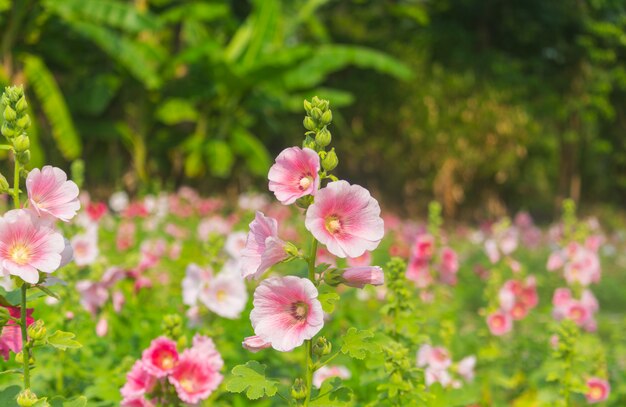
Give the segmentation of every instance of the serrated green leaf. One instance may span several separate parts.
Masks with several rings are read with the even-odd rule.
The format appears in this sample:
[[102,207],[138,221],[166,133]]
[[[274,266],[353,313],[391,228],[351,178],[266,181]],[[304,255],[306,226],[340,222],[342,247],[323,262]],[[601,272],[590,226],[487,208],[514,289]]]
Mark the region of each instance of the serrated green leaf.
[[342,386],[342,380],[338,378],[332,378],[324,381],[319,391],[318,395],[314,397],[309,405],[312,407],[335,407],[348,406],[352,404],[353,398],[352,390],[346,387]]
[[323,311],[327,313],[331,313],[334,311],[336,304],[340,298],[339,294],[332,292],[324,293],[319,294],[318,299],[322,305]]
[[265,395],[270,397],[276,394],[277,390],[276,381],[268,380],[265,376],[265,372],[266,366],[254,361],[250,361],[243,365],[235,366],[232,370],[232,375],[226,382],[226,388],[229,392],[240,393],[245,391],[248,399],[255,400]]
[[365,330],[358,331],[354,326],[347,331],[343,338],[343,344],[341,350],[341,352],[350,356],[350,357],[362,360],[370,353],[379,353],[381,350],[381,346],[377,343],[370,340],[375,336],[373,332]]
[[74,340],[75,334],[70,332],[57,331],[51,335],[47,337],[47,343],[56,348],[64,351],[69,348],[74,349],[82,347],[80,343]]

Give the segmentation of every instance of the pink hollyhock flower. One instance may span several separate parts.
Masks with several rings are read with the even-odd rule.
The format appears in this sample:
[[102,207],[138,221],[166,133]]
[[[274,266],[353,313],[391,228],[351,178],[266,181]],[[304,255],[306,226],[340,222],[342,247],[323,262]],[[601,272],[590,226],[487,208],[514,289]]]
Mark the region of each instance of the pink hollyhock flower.
[[101,316],[98,321],[95,328],[96,335],[100,337],[105,337],[108,332],[108,323],[107,319],[103,316]]
[[424,372],[425,376],[425,382],[426,386],[430,386],[435,383],[440,383],[443,387],[447,387],[452,383],[452,379],[448,371],[444,369],[445,370],[439,370],[432,367],[427,367]]
[[51,216],[66,222],[75,216],[80,207],[80,203],[78,199],[79,191],[78,186],[72,181],[67,181],[67,176],[64,171],[58,168],[50,166],[45,166],[40,170],[35,168],[29,172],[26,182],[26,186],[30,205],[35,212],[40,216]]
[[440,271],[444,274],[457,274],[459,267],[458,257],[456,252],[452,249],[448,247],[444,247],[441,251],[441,258]]
[[592,291],[591,291],[587,289],[585,290],[584,290],[581,296],[581,304],[586,308],[592,313],[598,312],[599,308],[599,304],[597,300]]
[[49,274],[59,268],[65,248],[65,242],[61,234],[55,231],[28,210],[19,209],[6,212],[0,220],[0,264],[2,269],[10,274],[15,275],[32,284],[36,284],[39,279],[38,270]]
[[94,222],[98,222],[107,212],[107,208],[106,204],[102,202],[96,203],[89,203],[85,209],[90,220]]
[[554,306],[558,307],[562,307],[566,305],[572,298],[572,294],[570,289],[568,288],[557,288],[554,293],[553,296],[552,302]]
[[120,391],[121,394],[124,399],[129,399],[142,397],[152,391],[156,382],[156,377],[153,376],[145,369],[142,360],[136,361],[131,370],[126,377],[126,382]]
[[247,239],[245,247],[241,252],[241,268],[243,277],[250,278],[258,278],[268,269],[272,266],[288,258],[288,255],[285,250],[285,242],[278,238],[278,224],[276,220],[265,216],[262,212],[257,212],[255,218],[249,225],[250,229]]
[[368,284],[376,286],[384,285],[384,273],[381,267],[377,266],[364,266],[362,267],[352,267],[345,269],[342,275],[342,282],[350,287],[361,288]]
[[128,207],[129,203],[129,199],[128,194],[124,191],[117,191],[110,196],[109,201],[109,205],[114,211],[118,212],[122,212]]
[[445,348],[441,347],[433,347],[427,344],[423,344],[420,348],[417,355],[417,363],[418,367],[422,367],[427,366],[432,368],[435,370],[443,370],[449,367],[452,363],[449,352]]
[[476,357],[473,355],[464,358],[458,362],[457,366],[457,370],[458,374],[462,377],[468,382],[473,381],[475,373],[474,371],[476,363]]
[[406,272],[406,276],[408,279],[413,281],[418,288],[425,288],[429,286],[433,281],[433,277],[430,271],[428,260],[424,258],[414,257],[410,261]]
[[81,267],[93,264],[96,260],[99,254],[97,235],[94,233],[88,233],[84,234],[79,234],[74,236],[71,240],[71,243],[75,264]]
[[413,256],[422,259],[429,259],[434,255],[434,249],[435,241],[433,236],[429,234],[422,234],[417,237],[414,245],[413,252]]
[[224,245],[224,249],[231,257],[236,259],[240,257],[243,249],[245,248],[247,239],[247,235],[245,232],[237,231],[238,232],[233,232],[228,235],[226,241]]
[[176,366],[169,377],[169,381],[175,388],[178,396],[183,402],[195,405],[197,403],[209,397],[212,392],[216,389],[223,380],[223,376],[212,365],[191,349],[187,349],[181,355]]
[[205,289],[200,292],[199,299],[208,309],[225,318],[234,319],[238,319],[245,307],[248,299],[248,293],[244,282],[241,276],[231,273],[226,273],[222,272],[215,277],[210,281]]
[[560,250],[556,252],[554,252],[549,256],[546,268],[547,268],[548,271],[553,271],[559,269],[564,266],[565,262],[563,255]]
[[230,221],[220,216],[214,216],[202,220],[199,224],[197,230],[197,234],[200,241],[206,242],[211,235],[227,235],[232,229],[232,225]]
[[372,256],[370,252],[366,251],[361,256],[354,258],[347,258],[347,262],[348,266],[353,267],[357,267],[370,266],[372,261]]
[[384,223],[380,215],[380,207],[378,203],[365,188],[358,185],[351,185],[345,181],[336,181],[330,183],[324,188],[318,191],[315,201],[308,209],[306,215],[305,225],[318,241],[325,245],[330,252],[339,257],[357,257],[368,251],[376,249],[384,235]]
[[120,313],[125,302],[125,297],[124,295],[121,291],[117,290],[113,292],[112,296],[112,300],[113,308],[116,313]]
[[590,311],[579,302],[575,300],[571,300],[566,307],[565,312],[565,317],[575,322],[578,326],[583,326],[588,319],[591,315]]
[[331,254],[323,247],[318,247],[317,252],[316,261],[318,265],[321,264],[328,264],[332,267],[336,267],[336,258]]
[[284,150],[279,154],[274,165],[270,168],[268,176],[269,182],[269,190],[273,192],[278,200],[285,205],[289,205],[294,203],[299,198],[306,195],[315,195],[319,187],[320,183],[319,173],[320,169],[320,160],[318,154],[314,150],[307,148],[292,147]]
[[182,281],[183,303],[187,305],[192,306],[196,304],[201,293],[208,285],[213,276],[213,272],[210,267],[202,268],[192,262],[186,267],[185,276]]
[[321,330],[324,324],[322,307],[318,299],[318,290],[310,280],[293,276],[266,279],[255,290],[253,303],[254,307],[250,314],[252,325],[257,336],[266,342],[270,343],[273,348],[280,351],[289,351],[301,345],[304,341],[312,338]]
[[206,362],[215,370],[220,370],[224,364],[223,360],[212,339],[208,337],[198,334],[193,337],[192,346],[189,350],[192,354],[195,354],[197,358]]
[[484,245],[485,251],[490,261],[490,262],[494,264],[498,262],[500,258],[500,253],[498,249],[497,244],[493,239],[488,239],[490,240],[485,241]]
[[604,401],[608,399],[610,392],[610,386],[608,381],[596,377],[592,377],[587,380],[587,393],[584,395],[589,403],[596,403]]
[[513,324],[512,318],[507,314],[501,311],[498,311],[488,316],[487,323],[491,333],[494,335],[499,336],[503,335],[511,331]]
[[104,285],[87,280],[81,280],[76,283],[76,289],[80,296],[80,303],[85,309],[93,315],[96,315],[99,310],[105,303],[108,299],[109,295],[107,289]]
[[[10,352],[19,353],[22,349],[22,337],[20,325],[13,321],[8,321],[6,325],[1,329],[0,338],[0,355],[2,355],[6,362],[9,358]],[[5,307],[1,305],[0,306],[8,309],[10,316],[17,319],[21,319],[21,308],[17,307]],[[33,309],[31,308],[27,308],[26,315],[27,326],[34,324],[34,318],[32,317]]]
[[258,336],[254,336],[246,337],[242,343],[242,347],[247,350],[253,353],[257,353],[261,350],[271,347],[270,343],[266,342]]
[[141,396],[137,397],[129,398],[124,398],[121,402],[120,406],[123,407],[155,407],[156,404],[153,401],[145,399],[145,397]]
[[351,375],[350,371],[344,366],[333,366],[325,365],[320,368],[314,372],[313,376],[312,383],[315,387],[320,388],[325,380],[330,379],[328,378],[338,377],[344,380],[350,379]]
[[179,360],[179,355],[174,341],[162,336],[155,339],[151,342],[150,347],[145,350],[142,355],[142,361],[147,372],[158,378],[161,378],[173,372]]
[[529,310],[529,308],[525,306],[526,305],[520,302],[516,302],[511,309],[510,312],[511,317],[515,320],[521,320],[525,318],[528,314]]
[[135,223],[131,221],[122,221],[117,232],[116,241],[116,246],[119,251],[124,251],[128,249],[133,246],[135,242],[135,238],[136,228]]
[[579,283],[584,286],[587,286],[592,283],[599,280],[600,272],[600,263],[597,254],[585,248],[579,248],[573,258],[565,265],[564,276],[569,284]]

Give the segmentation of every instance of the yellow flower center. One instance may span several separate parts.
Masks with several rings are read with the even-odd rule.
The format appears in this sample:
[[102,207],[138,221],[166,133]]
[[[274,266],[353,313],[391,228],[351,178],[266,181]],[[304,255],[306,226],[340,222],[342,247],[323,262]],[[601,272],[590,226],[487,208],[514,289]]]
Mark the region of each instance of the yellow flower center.
[[227,294],[225,290],[221,289],[219,291],[218,289],[216,296],[218,301],[223,301],[227,296]]
[[589,394],[592,399],[599,399],[603,396],[603,392],[602,389],[597,386],[592,386],[590,390]]
[[10,256],[13,262],[19,265],[24,265],[30,260],[31,252],[29,248],[22,244],[16,244],[11,248],[10,252]]
[[298,303],[293,303],[291,306],[291,314],[296,320],[301,321],[305,319],[308,313],[308,306],[306,303],[300,302],[296,302]]
[[312,177],[308,176],[304,176],[306,177],[301,178],[299,182],[300,187],[304,190],[308,188],[312,184],[313,180]]
[[341,223],[337,217],[335,216],[331,216],[326,219],[326,228],[329,233],[333,234],[338,232],[341,228]]
[[163,358],[161,364],[162,368],[168,370],[173,368],[174,366],[174,360],[172,357],[168,356],[167,356]]
[[182,378],[179,382],[182,388],[186,391],[191,393],[192,392],[195,390],[194,381],[188,378]]

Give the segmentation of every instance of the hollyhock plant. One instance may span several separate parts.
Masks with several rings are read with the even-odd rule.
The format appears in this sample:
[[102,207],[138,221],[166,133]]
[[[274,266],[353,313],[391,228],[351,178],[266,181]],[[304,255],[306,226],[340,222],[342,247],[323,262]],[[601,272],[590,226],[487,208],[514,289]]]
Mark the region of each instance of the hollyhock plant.
[[50,216],[61,220],[67,222],[75,216],[80,207],[80,203],[78,199],[79,191],[78,186],[72,181],[67,180],[67,176],[65,172],[58,168],[50,166],[45,166],[40,170],[36,168],[29,172],[26,182],[28,197],[31,208],[40,216]]
[[152,375],[145,369],[143,360],[136,361],[131,370],[126,377],[126,382],[120,391],[121,394],[124,399],[132,399],[142,397],[146,394],[149,394],[153,389],[157,381],[156,377]]
[[380,208],[378,203],[365,188],[358,185],[351,185],[345,181],[336,181],[330,183],[318,192],[314,202],[308,209],[306,215],[305,226],[319,242],[325,245],[330,253],[342,258],[349,257],[353,258],[361,256],[364,252],[376,249],[381,241],[384,234],[384,223],[380,215]]
[[207,398],[219,385],[223,381],[223,376],[209,363],[187,348],[181,355],[176,366],[167,380],[175,387],[177,394],[181,401],[191,404],[195,404]]
[[278,351],[288,352],[303,344],[304,340],[309,340],[321,330],[324,324],[322,307],[318,299],[318,290],[310,280],[293,276],[286,276],[279,278],[271,278],[264,280],[254,292],[253,310],[250,315],[255,334]]
[[320,183],[319,170],[320,172],[320,159],[316,151],[308,148],[291,147],[284,150],[280,153],[276,159],[276,163],[270,168],[268,176],[269,180],[269,190],[273,192],[278,200],[285,205],[293,204],[296,200],[306,195],[315,195],[319,187]]
[[509,332],[510,332],[513,326],[513,322],[510,315],[501,311],[498,311],[491,314],[487,317],[487,323],[490,331],[493,335],[500,336],[504,335]]
[[155,339],[151,342],[150,347],[143,352],[142,357],[143,365],[146,371],[157,378],[162,378],[173,372],[179,360],[179,356],[175,342],[165,337],[160,337]]
[[248,235],[245,247],[241,252],[241,268],[243,277],[248,278],[258,278],[272,266],[288,258],[288,254],[285,249],[286,245],[278,236],[278,224],[276,220],[265,216],[262,212],[257,212],[254,221],[249,224],[250,230]]
[[27,210],[18,209],[7,212],[0,220],[0,265],[5,272],[19,277],[28,283],[35,284],[39,281],[39,271],[50,274],[60,267],[63,253],[65,249],[65,242],[62,235],[51,228],[49,224],[39,219]]
[[610,394],[610,386],[608,381],[595,377],[593,377],[588,379],[586,383],[587,387],[587,391],[585,394],[587,401],[591,404],[606,401]]

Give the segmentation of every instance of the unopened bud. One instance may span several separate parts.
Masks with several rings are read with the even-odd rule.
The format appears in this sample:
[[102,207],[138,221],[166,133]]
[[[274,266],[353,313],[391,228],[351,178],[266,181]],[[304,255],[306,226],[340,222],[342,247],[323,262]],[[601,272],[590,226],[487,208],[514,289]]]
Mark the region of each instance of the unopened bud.
[[316,124],[314,120],[309,116],[306,116],[303,121],[303,124],[306,129],[312,131],[316,129]]
[[315,121],[319,121],[320,120],[322,115],[322,111],[319,108],[315,107],[311,109],[311,116]]
[[37,321],[30,326],[29,326],[27,331],[28,335],[28,337],[36,341],[44,339],[47,331],[43,321],[41,320],[37,320]]
[[337,167],[338,163],[338,158],[335,152],[334,148],[329,151],[326,154],[322,160],[322,165],[323,169],[327,171],[331,171]]
[[323,129],[316,133],[315,140],[316,144],[323,148],[329,145],[332,139],[332,137],[330,131],[329,132],[325,126]]
[[304,102],[304,108],[307,113],[308,114],[309,114],[312,107],[311,103],[305,99]]
[[309,148],[315,150],[316,144],[315,140],[311,137],[307,135],[305,138],[305,140],[303,142],[303,148]]
[[330,354],[332,350],[332,344],[324,337],[319,337],[316,341],[313,346],[313,353],[320,357]]
[[27,109],[28,105],[24,96],[22,96],[18,101],[16,104],[16,109],[18,113],[22,113],[23,112]]
[[300,255],[298,248],[292,243],[291,242],[287,242],[284,247],[285,252],[291,257],[299,257]]
[[307,387],[303,380],[304,379],[299,378],[295,379],[294,383],[291,389],[291,396],[296,400],[304,399],[306,397],[307,393]]
[[330,110],[326,110],[323,114],[320,120],[322,125],[327,126],[325,125],[329,125],[332,121],[332,111]]
[[31,158],[29,149],[25,151],[17,153],[17,159],[20,164],[24,165],[30,162],[30,158]]
[[10,139],[16,135],[16,131],[14,129],[9,123],[5,122],[2,125],[1,131],[4,136]]
[[23,407],[29,407],[33,406],[38,402],[38,398],[34,392],[33,392],[29,389],[25,389],[19,393],[17,397],[17,402],[18,406]]
[[29,149],[30,147],[30,142],[29,137],[24,134],[22,134],[14,139],[13,144],[16,151],[17,152],[23,152]]
[[313,202],[314,198],[310,195],[306,195],[296,200],[296,202],[295,202],[297,206],[303,209],[307,209]]
[[26,114],[24,114],[24,115],[19,118],[18,118],[16,123],[18,127],[22,129],[26,129],[30,127],[31,122],[30,117]]
[[342,276],[342,272],[340,270],[333,268],[334,269],[329,269],[324,272],[323,276],[324,282],[330,286],[337,286],[343,282]]
[[3,113],[4,119],[7,121],[13,121],[17,118],[17,114],[16,111],[11,108],[11,106],[6,106]]

